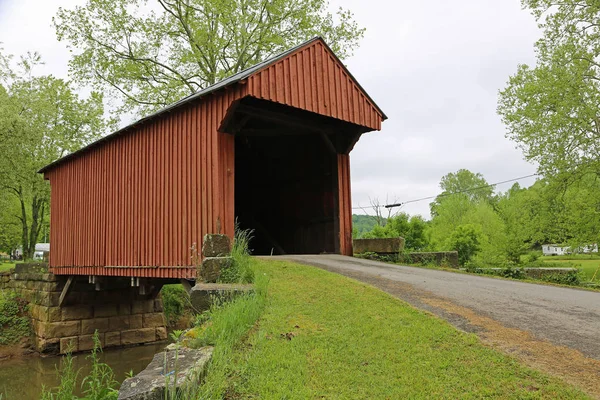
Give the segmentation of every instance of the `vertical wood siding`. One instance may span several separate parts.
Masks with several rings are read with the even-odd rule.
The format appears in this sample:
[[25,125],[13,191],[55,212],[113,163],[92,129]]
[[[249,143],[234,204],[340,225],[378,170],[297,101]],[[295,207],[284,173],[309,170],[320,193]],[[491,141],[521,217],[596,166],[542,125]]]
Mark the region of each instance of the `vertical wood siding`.
[[199,251],[204,234],[219,232],[233,236],[234,218],[234,136],[217,131],[230,103],[244,95],[243,85],[211,96],[205,101],[178,109],[130,131],[46,173],[51,185],[51,247],[50,264],[55,273],[181,278],[196,276],[191,260],[193,244]]
[[351,256],[353,255],[352,232],[352,213],[351,190],[350,167],[350,156],[348,155],[339,154],[337,158],[338,174],[338,194],[339,226],[340,254]]
[[381,130],[382,115],[336,59],[334,55],[319,41],[300,49],[291,55],[256,73],[248,78],[248,93],[256,97],[310,111],[377,130]]
[[[235,218],[235,140],[233,135],[217,132],[231,104],[244,96],[252,96],[303,109],[377,130],[381,127],[382,115],[324,45],[315,42],[251,76],[247,80],[156,117],[77,156],[48,170],[45,175],[51,183],[51,245],[50,266],[55,274],[71,274],[181,278],[194,278],[196,273],[191,261],[191,249],[194,243],[199,251],[204,234],[220,232],[233,237]],[[340,253],[352,255],[352,236],[349,155],[338,155],[339,219]]]

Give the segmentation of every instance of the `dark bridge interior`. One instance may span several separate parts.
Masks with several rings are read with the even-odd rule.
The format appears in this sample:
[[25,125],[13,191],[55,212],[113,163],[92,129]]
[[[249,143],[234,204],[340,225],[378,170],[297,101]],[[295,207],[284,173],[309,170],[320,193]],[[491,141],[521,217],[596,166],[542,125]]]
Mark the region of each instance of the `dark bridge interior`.
[[232,106],[222,129],[226,132],[235,134],[235,214],[241,229],[253,229],[253,237],[250,246],[255,255],[282,254],[314,254],[339,252],[339,232],[337,154],[349,150],[360,137],[359,127],[331,118],[266,101],[246,97]]

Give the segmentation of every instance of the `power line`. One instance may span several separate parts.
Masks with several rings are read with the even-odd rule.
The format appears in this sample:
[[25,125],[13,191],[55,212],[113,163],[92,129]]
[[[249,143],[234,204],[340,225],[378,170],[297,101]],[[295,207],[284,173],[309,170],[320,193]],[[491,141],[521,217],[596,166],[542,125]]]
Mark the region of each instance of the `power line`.
[[[532,177],[540,175],[538,174],[532,174],[530,175],[524,176],[517,178],[511,179],[477,187],[455,192],[449,193],[443,193],[438,195],[432,196],[416,199],[410,200],[403,202],[386,205],[383,207],[388,208],[392,208],[399,207],[406,204],[435,199],[440,197],[444,197],[457,194],[466,193],[490,187],[493,187],[502,184],[513,182]],[[364,209],[364,207],[353,207],[353,209]]]

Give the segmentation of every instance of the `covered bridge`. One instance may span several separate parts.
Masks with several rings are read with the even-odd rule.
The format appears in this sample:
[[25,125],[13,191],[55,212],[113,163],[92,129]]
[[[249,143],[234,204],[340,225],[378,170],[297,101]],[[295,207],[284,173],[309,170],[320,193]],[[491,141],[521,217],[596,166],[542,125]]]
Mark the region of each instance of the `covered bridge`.
[[41,170],[51,187],[51,241],[50,268],[55,274],[72,275],[127,276],[158,278],[194,278],[196,273],[191,260],[192,248],[200,246],[206,233],[224,233],[232,237],[237,217],[241,228],[255,229],[251,246],[255,254],[352,253],[350,177],[349,153],[362,134],[380,129],[384,114],[321,38],[315,38],[277,56],[254,66],[165,108],[52,163]]

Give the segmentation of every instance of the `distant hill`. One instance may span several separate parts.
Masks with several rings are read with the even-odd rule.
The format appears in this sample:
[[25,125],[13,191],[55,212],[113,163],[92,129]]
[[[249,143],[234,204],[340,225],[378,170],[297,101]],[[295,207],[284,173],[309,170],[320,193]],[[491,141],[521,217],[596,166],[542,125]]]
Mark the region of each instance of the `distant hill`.
[[371,231],[376,224],[376,221],[374,217],[366,215],[359,215],[353,214],[352,217],[353,229],[357,229],[358,237],[362,236],[363,233]]

